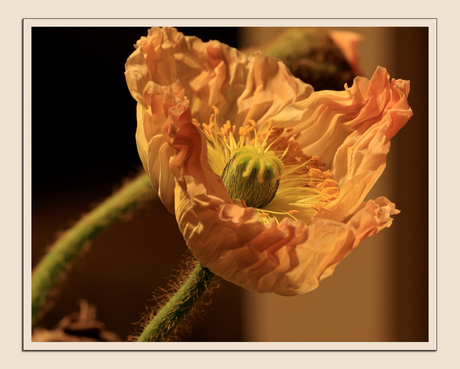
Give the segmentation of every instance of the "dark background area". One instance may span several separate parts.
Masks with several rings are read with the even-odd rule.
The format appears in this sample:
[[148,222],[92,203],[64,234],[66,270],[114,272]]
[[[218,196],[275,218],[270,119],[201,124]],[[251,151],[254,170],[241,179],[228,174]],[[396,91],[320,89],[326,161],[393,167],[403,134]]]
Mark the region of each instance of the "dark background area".
[[[134,50],[134,45],[141,36],[147,35],[148,28],[64,27],[36,28],[32,32],[32,141],[34,206],[41,201],[48,202],[47,196],[57,197],[64,191],[72,192],[72,188],[85,188],[89,191],[110,187],[126,175],[135,173],[140,163],[135,143],[136,118],[135,114],[136,102],[131,96],[126,85],[124,74],[124,65],[128,57]],[[204,40],[217,39],[237,48],[237,28],[178,28],[187,35],[196,35]]]
[[[136,102],[131,96],[125,82],[124,65],[127,58],[134,50],[134,45],[141,36],[146,36],[148,28],[65,27],[57,28],[35,27],[32,31],[32,256],[34,267],[60,231],[64,231],[95,205],[111,194],[125,178],[134,176],[142,169],[135,142],[136,118]],[[106,230],[92,242],[90,248],[74,266],[61,286],[53,309],[40,321],[39,326],[50,329],[66,315],[79,310],[78,299],[82,298],[97,306],[97,317],[124,340],[133,329],[132,323],[139,321],[158,287],[166,287],[171,274],[179,268],[187,249],[174,218],[158,200],[152,200],[143,208],[135,212],[130,219]],[[240,303],[241,289],[222,280],[220,289],[213,294],[213,303],[200,324],[196,324],[191,334],[183,337],[189,341],[241,341]],[[186,35],[196,35],[206,41],[212,38],[237,47],[237,30],[233,28],[181,28]]]
[[436,176],[433,166],[429,165],[430,159],[429,144],[436,138],[429,135],[429,127],[437,126],[437,122],[429,120],[429,91],[435,91],[435,87],[429,83],[429,63],[428,50],[429,30],[425,27],[403,27],[395,29],[393,37],[396,41],[395,59],[397,78],[410,79],[410,88],[409,101],[414,114],[401,135],[396,135],[392,140],[397,174],[393,177],[398,189],[393,200],[402,210],[394,224],[398,236],[395,255],[397,266],[395,271],[396,279],[396,286],[395,340],[404,342],[428,340],[429,330],[428,322],[429,312],[429,298],[436,298],[429,295],[429,265],[435,262],[435,258],[429,258],[429,248],[436,246],[429,244],[430,229],[429,216],[436,214],[436,208],[429,205],[429,180]]

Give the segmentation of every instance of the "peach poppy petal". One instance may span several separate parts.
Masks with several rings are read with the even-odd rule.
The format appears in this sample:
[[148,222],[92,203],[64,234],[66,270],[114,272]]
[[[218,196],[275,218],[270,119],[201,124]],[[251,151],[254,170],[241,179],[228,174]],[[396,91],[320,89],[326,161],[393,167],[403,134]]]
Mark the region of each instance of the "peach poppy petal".
[[[132,94],[138,101],[146,84],[150,81],[166,87],[179,79],[185,88],[185,94],[191,103],[191,110],[194,118],[201,122],[207,121],[212,111],[212,106],[216,106],[221,112],[222,118],[225,122],[227,115],[233,115],[238,111],[238,116],[233,124],[241,124],[248,119],[261,120],[266,112],[270,116],[291,102],[306,98],[313,91],[312,87],[293,77],[283,63],[276,59],[257,54],[249,58],[243,53],[217,41],[203,42],[195,37],[185,36],[173,28],[166,27],[161,29],[155,28],[150,29],[147,37],[142,37],[136,44],[137,50],[128,60],[125,67],[128,86]],[[285,96],[273,104],[273,96],[278,94],[281,86]]]
[[145,106],[142,95],[145,86],[149,80],[149,70],[144,57],[139,49],[138,49],[129,56],[125,65],[125,77],[127,84],[129,90],[134,99],[139,103]]
[[284,276],[284,285],[273,291],[279,294],[302,294],[317,288],[321,280],[333,274],[336,266],[360,243],[366,238],[374,235],[382,229],[390,226],[392,222],[391,216],[400,212],[395,209],[394,204],[383,197],[362,204],[357,212],[345,223],[329,220],[316,218],[310,226],[308,240],[302,245],[296,249],[295,253],[299,266]]
[[139,103],[137,106],[137,121],[136,140],[138,152],[144,167],[145,171],[149,174],[153,188],[169,211],[174,212],[174,194],[172,190],[175,185],[175,180],[170,170],[170,160],[175,155],[175,151],[166,142],[163,132],[163,128],[167,120],[164,110],[163,104],[166,96],[171,95],[175,96],[179,98],[184,98],[184,90],[181,84],[177,82],[169,86],[160,86],[149,81],[144,87],[142,97],[142,101],[147,103],[148,108],[146,109],[144,104]]
[[[369,102],[374,101],[370,108],[364,109],[360,117],[350,124],[356,129],[346,139],[337,150],[332,167],[333,176],[338,181],[341,190],[338,198],[330,204],[329,209],[334,211],[334,219],[338,220],[345,219],[359,206],[382,173],[386,165],[386,158],[390,148],[390,139],[406,124],[413,114],[407,100],[407,96],[409,92],[409,82],[400,80],[389,81],[389,76],[383,68],[379,68],[374,75],[383,81],[381,85],[375,85],[372,79],[370,83]],[[327,217],[331,216],[330,212],[323,215]],[[366,122],[364,125],[360,121]],[[373,122],[372,126],[369,122]]]
[[285,127],[293,127],[293,133],[302,133],[297,142],[307,155],[318,155],[326,164],[326,168],[331,168],[333,177],[338,183],[340,190],[339,197],[328,206],[329,211],[319,216],[343,221],[359,206],[382,173],[386,164],[386,157],[390,148],[390,140],[407,122],[413,114],[407,100],[410,82],[401,80],[390,80],[386,69],[378,67],[371,80],[360,77],[355,78],[353,86],[341,92],[327,91],[314,92],[307,100],[292,104],[274,117],[274,124]]
[[294,102],[304,100],[312,94],[313,88],[309,85],[303,83],[298,79],[293,77],[287,68],[280,60],[265,56],[259,53],[255,53],[252,57],[249,58],[247,67],[249,71],[245,83],[245,88],[241,95],[237,99],[235,107],[229,112],[232,116],[231,122],[238,127],[242,125],[249,119],[263,123]]
[[136,136],[139,154],[145,169],[152,179],[152,186],[157,193],[162,189],[160,198],[168,209],[173,212],[174,187],[165,167],[159,164],[168,162],[172,153],[163,148],[162,154],[169,154],[161,158],[157,157],[164,142],[161,137],[166,118],[163,109],[164,96],[167,91],[183,100],[189,100],[191,115],[201,123],[207,122],[213,112],[213,105],[219,109],[219,119],[223,124],[229,119],[237,128],[246,123],[248,119],[261,120],[269,119],[291,103],[307,98],[313,91],[312,87],[293,77],[284,64],[277,59],[257,54],[249,58],[241,52],[217,41],[203,42],[199,38],[186,36],[172,28],[150,28],[147,37],[142,37],[136,44],[136,51],[127,59],[125,75],[129,90],[138,103],[137,113],[138,125]]

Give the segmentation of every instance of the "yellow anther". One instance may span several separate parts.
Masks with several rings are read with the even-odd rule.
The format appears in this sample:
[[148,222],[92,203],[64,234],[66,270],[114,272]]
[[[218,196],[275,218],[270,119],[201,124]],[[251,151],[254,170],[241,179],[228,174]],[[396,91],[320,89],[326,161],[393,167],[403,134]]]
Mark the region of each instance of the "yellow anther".
[[319,156],[309,156],[301,150],[298,140],[302,133],[294,133],[294,127],[287,128],[275,126],[272,119],[263,125],[263,133],[258,133],[256,121],[249,119],[239,129],[229,121],[219,125],[217,121],[218,107],[212,107],[212,112],[208,124],[200,124],[195,120],[191,121],[206,135],[209,162],[214,172],[221,176],[228,191],[235,204],[244,207],[255,207],[260,220],[265,225],[274,220],[276,224],[284,217],[290,217],[295,220],[310,221],[311,217],[328,210],[329,204],[339,196],[339,188],[330,170],[324,170],[325,165]]

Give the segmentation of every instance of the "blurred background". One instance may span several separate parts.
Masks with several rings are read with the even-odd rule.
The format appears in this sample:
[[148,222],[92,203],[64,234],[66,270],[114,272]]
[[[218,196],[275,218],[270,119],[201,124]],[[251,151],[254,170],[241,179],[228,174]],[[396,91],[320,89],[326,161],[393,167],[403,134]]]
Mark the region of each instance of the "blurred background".
[[[340,29],[355,31],[364,37],[359,49],[362,73],[370,78],[378,65],[386,67],[391,77],[411,80],[409,101],[415,115],[392,141],[387,168],[368,197],[387,196],[401,211],[391,227],[366,240],[338,266],[333,276],[324,280],[318,289],[301,296],[287,297],[249,292],[223,280],[212,298],[212,304],[194,322],[191,332],[178,335],[183,341],[216,342],[295,342],[420,342],[428,339],[428,27],[361,27]],[[124,62],[134,50],[133,44],[147,33],[147,28],[112,27],[34,27],[32,31],[32,268],[36,265],[57,236],[119,187],[125,178],[135,176],[141,169],[134,136],[136,128],[135,102],[127,89],[124,74]],[[39,322],[38,327],[52,329],[63,317],[79,310],[79,300],[84,299],[97,307],[97,318],[124,340],[134,329],[134,323],[141,319],[158,288],[165,288],[173,272],[179,268],[188,250],[173,217],[159,201],[152,200],[123,221],[103,232],[75,264],[61,285],[52,309]],[[204,41],[215,39],[238,48],[259,48],[285,29],[273,27],[267,28],[198,27],[178,29],[186,35],[196,35]]]

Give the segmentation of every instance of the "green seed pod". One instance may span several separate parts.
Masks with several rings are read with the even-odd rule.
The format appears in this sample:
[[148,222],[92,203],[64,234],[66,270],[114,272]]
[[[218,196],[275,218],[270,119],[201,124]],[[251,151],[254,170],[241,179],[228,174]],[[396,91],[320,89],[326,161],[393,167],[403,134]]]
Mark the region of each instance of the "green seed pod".
[[279,185],[281,173],[284,167],[280,159],[271,151],[264,152],[263,147],[256,147],[252,145],[248,145],[236,150],[224,169],[222,176],[223,181],[232,199],[244,200],[248,207],[261,208],[269,204],[275,196]]

